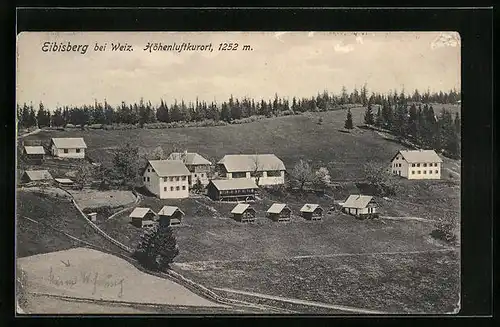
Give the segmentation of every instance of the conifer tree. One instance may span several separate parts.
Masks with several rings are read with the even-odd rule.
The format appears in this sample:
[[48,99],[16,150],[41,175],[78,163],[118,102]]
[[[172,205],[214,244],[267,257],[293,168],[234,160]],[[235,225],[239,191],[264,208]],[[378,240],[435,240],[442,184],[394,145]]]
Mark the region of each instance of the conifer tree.
[[372,110],[372,108],[371,104],[368,104],[368,105],[365,112],[364,119],[365,124],[369,125],[373,125],[374,123],[374,118]]
[[348,109],[344,127],[346,129],[353,129],[353,124],[352,115],[350,109]]

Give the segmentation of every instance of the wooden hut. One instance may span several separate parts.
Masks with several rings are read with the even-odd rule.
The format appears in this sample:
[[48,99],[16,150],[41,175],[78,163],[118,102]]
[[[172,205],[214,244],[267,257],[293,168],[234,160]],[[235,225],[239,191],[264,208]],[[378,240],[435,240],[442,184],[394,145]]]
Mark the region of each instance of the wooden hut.
[[31,164],[40,164],[43,162],[45,153],[43,146],[24,146],[23,155],[27,162]]
[[367,218],[376,218],[380,215],[377,211],[378,205],[375,201],[372,196],[360,195],[350,195],[347,199],[342,205],[342,211],[346,213],[357,217],[362,219]]
[[185,215],[183,211],[181,211],[178,207],[174,206],[164,206],[158,213],[160,226],[171,226],[180,225],[182,220],[182,217]]
[[156,215],[150,208],[136,207],[131,213],[129,216],[131,219],[131,223],[135,226],[140,228],[148,226],[153,225]]
[[252,179],[248,178],[236,178],[238,179],[216,180],[211,180],[207,187],[207,194],[212,200],[221,201],[241,201],[254,200],[258,187]]
[[273,220],[276,221],[290,221],[291,213],[291,209],[285,204],[278,203],[274,203],[267,211],[267,216]]
[[323,209],[317,204],[305,204],[300,210],[302,217],[303,217],[308,220],[321,220],[323,215]]
[[235,206],[231,212],[233,214],[233,218],[237,221],[242,222],[252,222],[255,220],[256,212],[249,204],[239,204]]
[[54,179],[53,178],[50,173],[46,170],[26,170],[21,177],[21,181],[25,183],[34,182],[41,182],[46,181]]

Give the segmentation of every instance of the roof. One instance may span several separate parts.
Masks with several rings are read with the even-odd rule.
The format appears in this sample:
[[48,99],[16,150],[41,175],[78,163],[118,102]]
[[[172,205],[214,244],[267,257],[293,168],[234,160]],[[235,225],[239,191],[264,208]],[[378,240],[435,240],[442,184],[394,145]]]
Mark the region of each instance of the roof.
[[151,165],[154,170],[160,177],[171,176],[180,176],[189,175],[190,173],[183,162],[179,160],[149,160],[149,165]]
[[55,178],[56,181],[63,184],[71,184],[74,182],[70,179],[66,178]]
[[249,189],[258,189],[258,187],[255,183],[253,179],[247,178],[240,178],[236,179],[216,180],[211,180],[211,182],[219,191],[226,190]]
[[287,208],[287,205],[285,204],[275,203],[271,205],[271,206],[267,211],[267,213],[281,213],[281,211],[285,208]]
[[181,212],[184,216],[184,212],[179,209],[178,207],[174,206],[164,206],[158,213],[158,215],[171,216],[177,211]]
[[252,208],[251,208],[249,204],[242,204],[240,203],[235,206],[231,212],[231,213],[236,214],[240,214],[244,213],[247,209],[250,209],[256,211]]
[[169,155],[168,160],[180,160],[189,165],[211,165],[212,163],[197,153],[192,153],[188,152],[184,153],[176,152],[174,152]]
[[356,208],[361,209],[366,207],[373,198],[372,196],[360,195],[350,195],[347,199],[342,205],[343,207],[348,208]]
[[258,171],[282,170],[286,170],[284,163],[277,157],[273,154],[257,154],[253,155],[240,154],[236,155],[225,155],[217,164],[223,164],[228,172],[240,172],[255,171],[257,165]]
[[23,174],[26,174],[32,182],[33,181],[37,181],[42,180],[53,179],[53,178],[50,173],[46,170],[28,170]]
[[129,217],[134,218],[144,218],[146,214],[147,214],[150,212],[154,214],[154,212],[149,208],[140,207],[136,207],[130,214]]
[[442,162],[442,160],[437,153],[433,150],[399,150],[394,157],[390,160],[393,161],[395,157],[399,154],[401,154],[404,159],[409,163],[430,162]]
[[45,150],[44,150],[43,146],[25,146],[24,148],[26,153],[30,155],[33,154],[33,155],[38,154],[45,154]]
[[69,148],[87,148],[87,145],[85,143],[83,138],[52,138],[52,141],[54,145],[58,148]]
[[324,210],[317,204],[305,204],[300,210],[300,212],[314,212],[316,209],[320,208],[318,209]]

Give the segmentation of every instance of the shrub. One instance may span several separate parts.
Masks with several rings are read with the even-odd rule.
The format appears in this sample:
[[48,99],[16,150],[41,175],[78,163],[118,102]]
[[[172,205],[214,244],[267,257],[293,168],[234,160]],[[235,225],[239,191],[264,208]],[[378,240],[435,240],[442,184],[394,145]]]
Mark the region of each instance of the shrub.
[[141,240],[136,250],[133,255],[143,267],[154,270],[162,270],[169,269],[174,258],[179,254],[179,250],[176,241],[172,228],[168,226],[163,226],[157,225],[150,229],[146,229],[141,238]]

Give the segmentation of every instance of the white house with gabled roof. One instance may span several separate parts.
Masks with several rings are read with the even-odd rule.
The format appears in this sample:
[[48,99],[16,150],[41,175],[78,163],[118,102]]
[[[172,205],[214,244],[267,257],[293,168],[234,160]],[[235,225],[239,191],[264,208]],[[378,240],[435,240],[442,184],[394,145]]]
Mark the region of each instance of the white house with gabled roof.
[[69,158],[78,158],[82,159],[85,158],[85,150],[87,146],[83,138],[51,138],[51,152],[54,157]]
[[169,155],[168,160],[181,160],[185,164],[187,168],[190,172],[189,183],[190,188],[197,183],[197,180],[200,180],[201,184],[205,186],[209,183],[210,170],[212,163],[201,155],[197,153],[189,152],[186,151],[182,152],[174,152]]
[[189,189],[188,178],[191,174],[183,162],[179,160],[149,160],[142,174],[144,184],[147,189],[161,199],[182,198],[187,198],[189,195]]
[[284,184],[285,180],[285,173],[286,169],[283,161],[273,154],[255,154],[251,155],[245,154],[237,154],[233,155],[225,155],[217,164],[219,172],[223,178],[230,179],[242,179],[249,178],[253,179],[258,186],[275,185]]
[[441,179],[441,170],[442,160],[434,150],[399,150],[394,156],[391,161],[391,165],[390,170],[392,174],[407,178],[408,179]]

